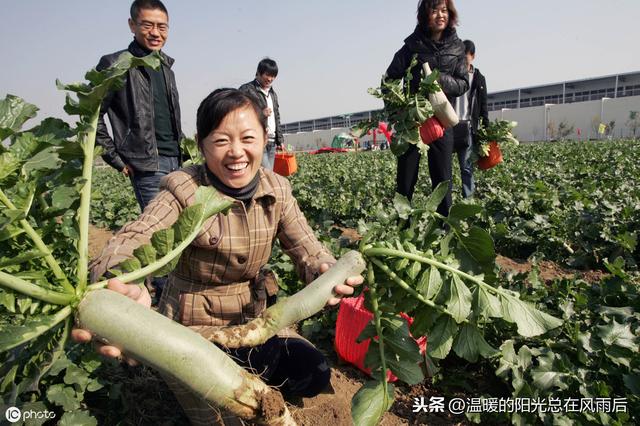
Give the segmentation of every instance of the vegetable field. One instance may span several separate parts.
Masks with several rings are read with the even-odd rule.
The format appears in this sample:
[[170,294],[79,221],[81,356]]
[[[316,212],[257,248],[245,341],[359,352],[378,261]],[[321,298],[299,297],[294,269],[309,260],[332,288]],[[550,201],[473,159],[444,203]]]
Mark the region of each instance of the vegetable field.
[[[581,424],[632,424],[638,420],[631,417],[638,412],[639,356],[638,249],[637,238],[640,228],[640,187],[636,182],[640,167],[635,160],[640,153],[640,142],[621,140],[601,142],[527,144],[505,150],[505,163],[486,172],[476,172],[476,196],[472,203],[481,207],[467,221],[490,232],[498,254],[532,265],[531,273],[520,273],[507,269],[498,272],[497,285],[509,291],[517,291],[525,301],[534,303],[547,313],[565,321],[564,325],[541,336],[518,337],[512,325],[488,322],[482,325],[482,333],[487,345],[497,352],[479,356],[456,350],[456,343],[438,344],[437,336],[431,336],[429,344],[440,349],[429,353],[435,361],[431,378],[419,385],[414,384],[400,392],[416,397],[434,395],[450,396],[462,394],[470,398],[555,398],[570,402],[572,398],[626,398],[626,413],[549,413],[539,417],[533,414],[482,414],[482,422],[529,424],[537,422],[577,422]],[[357,246],[359,236],[388,219],[394,200],[395,159],[389,151],[324,155],[298,155],[299,172],[291,178],[295,194],[305,214],[317,229],[319,237],[337,254]],[[136,204],[126,181],[109,169],[95,170],[95,208],[92,219],[96,225],[113,229],[137,215]],[[301,331],[331,352],[335,311],[302,322]],[[281,278],[283,293],[294,293],[303,285],[296,280],[292,264],[276,247],[271,265]],[[428,204],[432,191],[424,161],[414,200],[415,208]],[[413,413],[413,399],[399,399],[392,411],[414,423],[429,421],[425,413]],[[541,280],[539,267],[545,260],[578,272],[572,277],[558,276],[553,280]],[[414,264],[397,265],[399,276]],[[463,421],[481,421],[478,413]],[[453,187],[458,191],[460,183],[457,177]],[[393,241],[394,237],[386,234],[383,239]]]
[[[422,170],[413,205],[394,193],[395,159],[388,151],[298,157],[300,171],[290,179],[296,198],[321,240],[340,258],[339,263],[293,297],[303,287],[293,273],[294,267],[276,244],[270,266],[281,279],[281,299],[246,329],[231,327],[212,334],[210,341],[112,291],[102,290],[107,281],[88,284],[90,223],[104,230],[116,230],[139,213],[128,181],[110,169],[93,169],[95,126],[101,98],[138,59],[124,58],[114,69],[86,74],[91,84],[60,85],[79,99],[68,98],[66,111],[81,118],[76,128],[51,118],[28,130],[20,129],[37,108],[9,95],[0,105],[0,136],[10,142],[0,148],[0,394],[4,406],[54,414],[57,424],[183,424],[186,419],[154,370],[175,376],[193,391],[247,419],[272,424],[389,424],[459,423],[508,424],[637,424],[640,402],[638,233],[640,229],[639,142],[633,141],[534,144],[504,149],[505,163],[487,172],[477,172],[476,200],[455,202],[447,218],[435,211],[446,192],[445,184],[432,190],[426,170]],[[248,340],[259,343],[296,320],[302,333],[329,353],[340,383],[334,383],[335,400],[352,404],[323,418],[284,404],[279,391],[241,369],[212,343],[244,347]],[[211,188],[199,188],[195,205],[186,208],[174,226],[158,232],[113,272],[126,282],[170,271],[181,250],[194,239],[205,220],[229,207]],[[358,337],[370,342],[364,365],[372,372],[368,377],[338,363],[332,349],[336,310],[321,310],[336,283],[362,271],[367,280],[361,295],[372,317]],[[74,345],[68,338],[74,319],[155,369],[133,369],[99,358],[89,345]],[[456,414],[450,409],[435,418],[427,401],[434,397],[449,401],[459,397],[469,409]],[[550,263],[574,272],[543,278],[542,268]],[[272,395],[278,410],[267,414],[260,395]],[[528,264],[527,272],[499,267],[506,260]],[[515,401],[536,401],[537,410],[513,409]],[[512,409],[490,409],[500,401],[511,401]],[[427,337],[426,350],[421,351],[414,338]],[[348,394],[342,392],[349,379],[358,383]],[[27,420],[25,424],[43,424],[50,416]],[[167,335],[177,343],[162,352]],[[134,326],[137,339],[126,332]],[[392,372],[399,381],[386,380]]]

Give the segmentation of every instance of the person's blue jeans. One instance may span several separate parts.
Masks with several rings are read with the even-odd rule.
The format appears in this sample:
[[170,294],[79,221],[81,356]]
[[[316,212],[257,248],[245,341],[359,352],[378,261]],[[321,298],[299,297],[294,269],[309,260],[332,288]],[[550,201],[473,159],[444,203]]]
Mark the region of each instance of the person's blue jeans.
[[262,167],[269,170],[273,170],[275,159],[276,147],[274,142],[269,141],[265,147],[263,154],[262,163]]
[[154,172],[146,172],[138,171],[130,178],[136,198],[141,209],[142,212],[149,203],[159,192],[159,186],[161,178],[178,169],[179,165],[178,157],[158,156],[158,170]]
[[[158,156],[158,171],[154,172],[136,172],[130,178],[136,198],[142,212],[152,199],[158,194],[161,178],[178,169],[180,165],[178,157]],[[167,281],[167,276],[157,277],[152,278],[151,282],[156,291],[156,302],[158,300]]]

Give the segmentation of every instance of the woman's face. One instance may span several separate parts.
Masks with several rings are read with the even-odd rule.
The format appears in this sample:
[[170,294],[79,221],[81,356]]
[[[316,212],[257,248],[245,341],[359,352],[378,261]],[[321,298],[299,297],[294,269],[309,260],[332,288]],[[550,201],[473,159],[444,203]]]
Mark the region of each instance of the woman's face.
[[449,21],[449,15],[446,1],[442,1],[437,4],[434,9],[430,10],[429,17],[429,27],[433,33],[440,33],[445,30],[448,25]]
[[223,183],[229,187],[238,189],[244,187],[250,183],[260,168],[266,140],[266,134],[253,108],[248,105],[231,112],[224,118],[218,127],[202,140],[201,145],[208,169]]

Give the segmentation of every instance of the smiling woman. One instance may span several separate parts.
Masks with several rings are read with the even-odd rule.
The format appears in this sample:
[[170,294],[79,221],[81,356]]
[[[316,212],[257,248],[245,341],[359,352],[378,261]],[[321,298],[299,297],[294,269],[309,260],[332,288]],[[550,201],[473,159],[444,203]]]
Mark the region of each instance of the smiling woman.
[[[205,222],[200,233],[184,251],[170,275],[159,304],[159,312],[211,340],[222,326],[243,324],[259,316],[266,308],[268,296],[275,296],[279,289],[273,275],[261,273],[261,269],[269,261],[273,241],[278,238],[284,251],[292,258],[302,279],[309,283],[335,263],[335,259],[316,238],[299,208],[287,180],[260,166],[265,142],[266,119],[253,96],[235,89],[218,89],[205,98],[198,109],[197,122],[199,147],[205,159],[205,165],[194,165],[170,174],[161,183],[161,191],[145,209],[138,219],[124,226],[108,244],[91,268],[92,279],[96,280],[112,268],[134,256],[134,250],[148,242],[155,231],[169,228],[186,208],[194,203],[198,186],[212,186],[233,203],[226,215],[217,214]],[[226,349],[238,363],[262,378],[267,384],[278,387],[285,396],[314,397],[328,385],[331,372],[324,357],[312,344],[286,328],[257,347]],[[165,377],[193,424],[211,424],[217,416],[214,408],[174,379]],[[115,283],[109,287],[149,307],[150,301],[146,289]],[[337,304],[340,296],[353,294],[353,286],[362,283],[362,276],[354,276],[335,286],[329,304]],[[105,345],[100,351],[106,356],[120,356],[120,349]],[[83,329],[73,332],[79,342],[90,339]]]

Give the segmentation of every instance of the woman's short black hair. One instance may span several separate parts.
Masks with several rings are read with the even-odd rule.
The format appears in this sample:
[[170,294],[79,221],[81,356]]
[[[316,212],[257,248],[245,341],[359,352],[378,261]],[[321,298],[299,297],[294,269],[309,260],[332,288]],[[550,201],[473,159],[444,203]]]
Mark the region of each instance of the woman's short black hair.
[[139,14],[141,9],[160,10],[168,16],[168,12],[162,1],[158,0],[134,0],[130,8],[130,16],[133,21],[137,21]]
[[257,75],[261,75],[266,74],[270,76],[276,77],[278,73],[278,67],[276,62],[272,59],[267,57],[261,60],[258,65],[257,70]]
[[445,3],[448,10],[449,16],[448,28],[454,28],[458,23],[458,14],[454,4],[453,0],[420,0],[417,9],[417,18],[419,26],[426,29],[429,23],[429,13],[442,3]]
[[228,114],[238,109],[250,106],[255,112],[257,117],[265,132],[267,127],[267,118],[260,107],[257,99],[251,94],[232,88],[221,88],[215,90],[206,97],[198,107],[196,125],[199,146],[201,149],[201,141],[217,128]]

